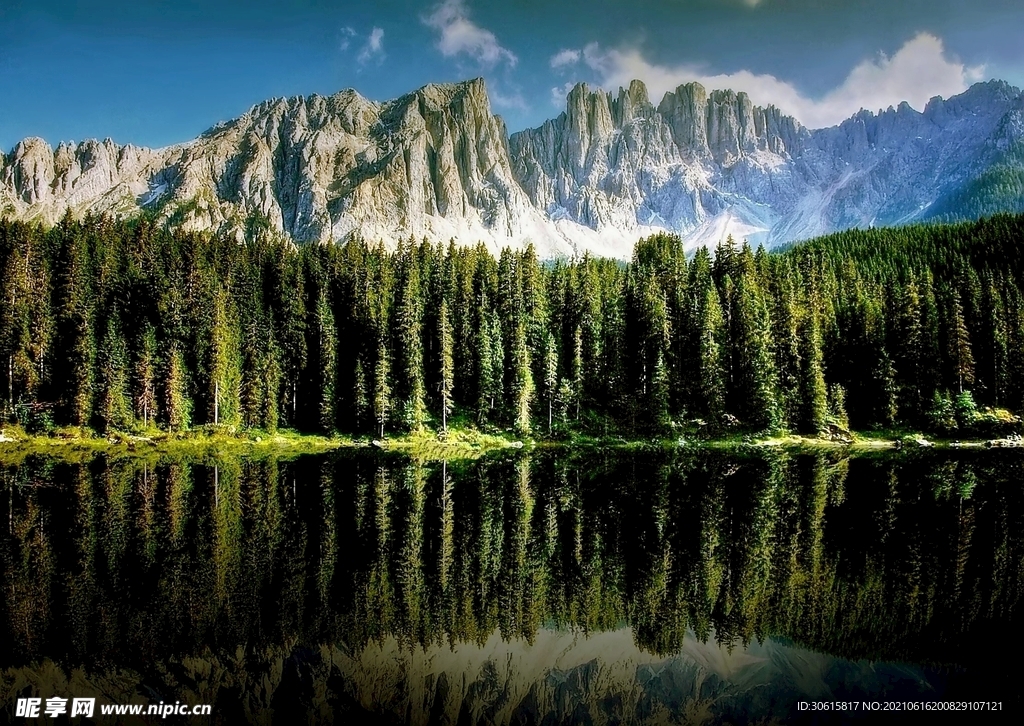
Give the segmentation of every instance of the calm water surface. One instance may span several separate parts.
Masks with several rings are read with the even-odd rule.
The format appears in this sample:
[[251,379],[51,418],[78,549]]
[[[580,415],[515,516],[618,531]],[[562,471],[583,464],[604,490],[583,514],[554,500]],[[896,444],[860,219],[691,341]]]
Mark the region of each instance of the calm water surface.
[[0,466],[0,499],[5,513],[0,544],[0,720],[13,722],[17,697],[82,696],[113,703],[212,703],[214,717],[189,723],[412,723],[417,724],[828,723],[865,718],[799,711],[799,701],[928,701],[963,698],[1002,701],[1005,717],[1020,713],[1019,668],[1001,664],[1015,652],[1024,570],[1024,455],[1013,452],[878,455],[688,452],[571,453],[563,450],[444,464],[364,452],[279,460],[97,458],[81,464],[37,457]]

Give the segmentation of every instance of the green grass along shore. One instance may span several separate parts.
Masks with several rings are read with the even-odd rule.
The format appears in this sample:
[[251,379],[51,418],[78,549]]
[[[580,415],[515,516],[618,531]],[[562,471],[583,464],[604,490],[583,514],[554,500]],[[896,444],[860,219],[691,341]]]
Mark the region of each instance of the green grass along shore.
[[449,428],[446,434],[429,429],[377,439],[307,434],[285,429],[272,433],[221,426],[206,426],[183,432],[169,432],[156,429],[139,433],[118,432],[102,435],[90,429],[73,427],[57,429],[48,434],[29,434],[16,425],[0,428],[0,463],[15,463],[30,455],[52,456],[67,459],[87,459],[99,453],[130,456],[176,456],[199,459],[222,455],[268,456],[287,457],[339,449],[374,448],[401,453],[421,460],[450,460],[475,458],[495,451],[528,448],[608,448],[631,449],[688,447],[722,449],[756,447],[795,449],[837,448],[859,450],[938,448],[979,448],[987,446],[1014,447],[1024,443],[1016,439],[960,439],[936,438],[916,431],[897,429],[857,432],[839,438],[782,433],[760,435],[737,433],[714,438],[600,436],[577,433],[557,438],[515,436],[512,432],[489,433],[468,427]]

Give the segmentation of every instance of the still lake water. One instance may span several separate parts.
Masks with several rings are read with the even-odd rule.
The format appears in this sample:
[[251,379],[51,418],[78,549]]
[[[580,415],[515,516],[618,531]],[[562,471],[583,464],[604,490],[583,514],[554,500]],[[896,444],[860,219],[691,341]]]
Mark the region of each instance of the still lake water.
[[1001,700],[1004,713],[974,716],[989,723],[1020,712],[1019,668],[1001,663],[1015,654],[1024,574],[1024,453],[1008,451],[847,455],[657,450],[602,452],[542,451],[445,464],[362,451],[296,458],[174,460],[97,457],[82,464],[38,457],[0,466],[0,496],[5,515],[0,547],[0,721],[13,721],[17,697],[94,697],[106,703],[206,703],[214,714],[188,723],[410,723],[414,724],[815,723],[875,720],[865,714],[800,712],[798,702]]

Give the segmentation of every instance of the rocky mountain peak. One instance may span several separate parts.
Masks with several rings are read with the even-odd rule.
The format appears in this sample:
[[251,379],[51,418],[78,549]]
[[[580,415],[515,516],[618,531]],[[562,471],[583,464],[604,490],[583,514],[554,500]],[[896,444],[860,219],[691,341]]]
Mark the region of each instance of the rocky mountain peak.
[[490,106],[485,80],[481,77],[455,83],[448,83],[428,84],[414,91],[410,95],[428,100],[440,106],[450,105],[458,99],[462,99],[472,105],[477,105],[489,110]]
[[649,118],[655,111],[649,99],[648,92],[645,84],[638,80],[632,80],[627,89],[619,88],[617,99],[612,105],[612,111],[616,126],[620,128],[636,118]]
[[775,244],[847,227],[906,222],[921,218],[1024,141],[1024,95],[1004,82],[981,83],[950,99],[932,98],[921,113],[904,103],[878,113],[862,111],[835,127],[810,131],[774,106],[757,107],[745,92],[706,89],[696,82],[679,85],[653,106],[646,85],[636,80],[612,94],[581,82],[568,93],[564,112],[538,126],[508,136],[502,119],[493,114],[483,78],[458,83],[430,84],[388,102],[373,102],[350,88],[334,94],[271,99],[185,143],[153,151],[108,140],[60,144],[53,150],[43,139],[27,138],[0,159],[0,210],[18,217],[54,222],[67,210],[132,214],[145,209],[172,226],[241,235],[255,215],[297,242],[343,242],[354,235],[391,241],[410,236],[488,243],[493,249],[532,242],[546,256],[583,251],[627,257],[636,237],[665,229],[684,235],[690,245],[713,244],[728,234],[757,243]]
[[674,92],[667,92],[658,107],[658,112],[668,123],[674,142],[680,150],[694,158],[704,158],[710,155],[707,140],[707,115],[708,99],[707,92],[701,84],[694,82],[678,86]]

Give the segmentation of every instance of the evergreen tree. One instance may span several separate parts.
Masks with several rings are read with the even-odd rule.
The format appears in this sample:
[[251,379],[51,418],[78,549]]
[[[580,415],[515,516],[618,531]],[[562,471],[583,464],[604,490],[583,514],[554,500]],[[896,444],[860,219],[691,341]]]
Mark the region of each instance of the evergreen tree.
[[419,270],[416,260],[411,257],[411,250],[401,251],[403,270],[396,308],[397,333],[396,338],[399,360],[399,381],[397,386],[402,403],[404,425],[413,430],[421,428],[425,420],[426,411],[423,363],[422,316]]
[[391,410],[390,362],[388,350],[383,336],[378,343],[374,373],[373,415],[378,428],[379,436],[383,438],[386,424]]
[[127,430],[131,424],[131,406],[129,401],[127,381],[128,359],[126,347],[116,315],[107,318],[105,333],[99,350],[98,361],[99,374],[98,419],[98,429],[105,432],[113,430]]
[[634,424],[644,421],[659,427],[667,420],[669,408],[669,389],[659,378],[668,375],[666,360],[670,346],[672,333],[669,320],[669,311],[664,292],[651,268],[640,268],[632,272],[627,281],[625,295],[627,348],[636,352],[630,359],[631,364],[629,374],[634,383],[635,391],[631,407]]
[[55,354],[62,363],[59,370],[51,371],[51,385],[57,391],[64,420],[73,425],[83,426],[88,423],[92,412],[96,346],[94,331],[94,272],[91,266],[89,236],[83,226],[73,221],[69,212],[58,226],[57,233],[59,246],[53,308],[55,313],[57,338]]
[[986,281],[981,305],[979,327],[981,340],[985,341],[984,352],[984,360],[979,360],[976,369],[976,377],[983,381],[982,386],[990,403],[997,406],[1004,400],[1007,382],[1008,348],[1006,313],[1002,297],[990,276]]
[[[801,419],[803,374],[806,370],[806,363],[801,360],[801,354],[809,352],[801,341],[795,286],[789,269],[783,267],[764,272],[770,280],[772,307],[771,313],[773,349],[777,374],[777,383],[781,409],[787,422],[796,423]],[[762,261],[762,265],[767,266],[767,261]]]
[[353,380],[353,420],[356,430],[360,430],[371,421],[371,406],[368,394],[369,387],[361,359],[356,359]]
[[931,270],[926,270],[920,279],[921,325],[920,387],[921,398],[925,401],[930,399],[935,389],[942,385],[941,376],[942,355],[940,349],[939,310],[935,295],[934,280]]
[[503,389],[502,381],[505,364],[505,347],[502,336],[501,326],[495,312],[491,311],[483,318],[480,345],[481,372],[480,377],[480,398],[478,404],[480,422],[486,421],[494,410],[502,405]]
[[921,378],[924,367],[923,357],[925,353],[924,348],[922,325],[922,307],[917,285],[912,279],[900,288],[895,318],[893,347],[899,399],[899,409],[902,416],[908,420],[918,420],[925,410],[925,403],[922,398]]
[[811,304],[806,314],[800,333],[800,356],[802,364],[800,397],[801,401],[801,414],[799,420],[800,429],[808,433],[818,433],[824,430],[827,422],[828,410],[827,393],[823,365],[822,351],[816,301],[812,295]]
[[954,288],[950,293],[950,302],[948,306],[948,327],[947,332],[948,354],[956,387],[958,393],[964,393],[964,387],[972,385],[974,381],[974,363],[971,346],[970,338],[959,293]]
[[700,302],[696,315],[697,345],[695,406],[697,412],[708,417],[713,427],[719,425],[725,406],[725,371],[723,365],[722,339],[724,335],[724,324],[717,291],[709,280],[703,291],[703,298]]
[[575,328],[572,340],[573,344],[572,350],[573,352],[570,364],[570,380],[565,381],[565,388],[563,399],[567,408],[571,406],[574,411],[574,418],[578,420],[580,416],[580,409],[584,380],[584,337],[582,327]]
[[132,376],[132,386],[135,416],[140,420],[143,428],[148,428],[156,417],[157,406],[156,393],[157,359],[157,343],[155,331],[152,325],[147,323],[141,329],[136,345],[135,361]]
[[237,422],[239,415],[241,377],[237,335],[237,323],[229,296],[224,290],[218,289],[213,292],[212,314],[207,335],[206,370],[208,383],[205,394],[207,402],[207,421],[216,424],[232,424]]
[[[337,365],[337,333],[333,311],[330,304],[327,291],[322,282],[315,309],[313,330],[316,336],[316,345],[317,365],[315,385],[319,392],[318,415],[318,425],[323,432],[331,432],[337,428],[337,420],[335,406],[335,387],[338,374]],[[366,397],[364,392],[359,390],[360,376],[356,375],[356,402]]]
[[545,338],[544,353],[544,394],[547,404],[547,428],[549,435],[552,431],[553,417],[558,390],[559,379],[558,374],[558,354],[554,336],[549,332]]
[[511,411],[513,424],[517,432],[527,435],[531,429],[531,407],[533,402],[534,386],[531,368],[531,359],[527,341],[526,325],[521,320],[513,328],[511,355],[511,381],[509,399],[511,403]]
[[43,374],[42,361],[47,350],[51,331],[51,319],[49,307],[49,282],[39,231],[22,223],[0,220],[0,301],[0,361],[4,362],[2,373],[4,409],[7,415],[12,415],[17,400],[35,400]]
[[782,422],[777,389],[775,361],[771,345],[771,321],[766,299],[756,283],[752,256],[746,247],[739,262],[732,316],[733,399],[735,408],[742,413],[741,418],[764,430],[776,430]]
[[188,384],[187,380],[188,374],[182,355],[177,346],[172,342],[164,358],[165,371],[163,375],[164,388],[163,393],[163,419],[168,428],[174,431],[186,430],[191,424],[191,401],[187,394]]
[[276,246],[270,267],[269,278],[271,308],[274,314],[275,336],[281,357],[280,370],[284,384],[281,389],[283,398],[281,409],[290,425],[297,426],[299,419],[299,385],[300,377],[308,362],[308,348],[306,338],[305,278],[302,274],[301,259],[299,255],[290,253],[286,244],[280,243]]
[[[442,422],[442,430],[447,433],[447,421],[452,412],[454,379],[454,360],[452,331],[446,301],[442,300],[438,322],[438,336],[440,347],[440,374],[438,383],[440,407]],[[486,356],[482,360],[483,365],[487,366],[490,362]]]

